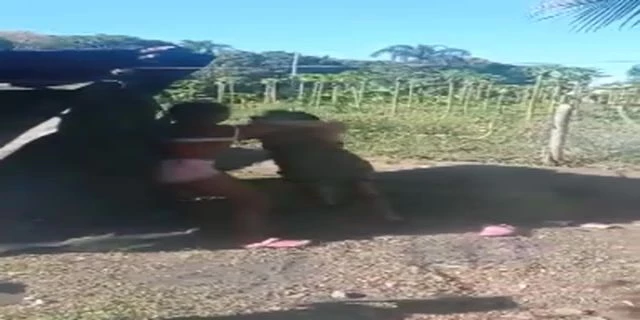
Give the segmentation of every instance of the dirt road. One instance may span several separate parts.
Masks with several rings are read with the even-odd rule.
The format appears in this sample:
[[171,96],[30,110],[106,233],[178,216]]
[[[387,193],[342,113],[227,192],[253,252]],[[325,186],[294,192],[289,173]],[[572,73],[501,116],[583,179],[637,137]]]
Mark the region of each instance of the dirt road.
[[[329,319],[640,319],[640,227],[639,198],[640,182],[634,172],[619,173],[582,169],[561,170],[464,164],[435,166],[414,162],[390,163],[377,162],[381,185],[399,211],[409,217],[411,222],[403,227],[375,226],[336,212],[316,221],[317,210],[290,200],[285,187],[267,178],[255,182],[278,197],[283,225],[291,235],[313,237],[318,244],[302,250],[260,250],[210,249],[198,232],[186,234],[154,234],[138,231],[125,237],[118,230],[114,235],[86,237],[27,248],[27,240],[10,241],[18,237],[16,225],[2,224],[2,237],[0,268],[0,304],[1,319],[89,319],[203,319],[216,320]],[[522,236],[503,238],[481,238],[477,232],[486,223],[508,223],[522,228]],[[271,176],[274,167],[261,163],[237,173],[241,176]],[[577,225],[588,222],[608,223],[610,228],[585,228]],[[46,228],[32,229],[22,226],[22,233],[44,233]]]

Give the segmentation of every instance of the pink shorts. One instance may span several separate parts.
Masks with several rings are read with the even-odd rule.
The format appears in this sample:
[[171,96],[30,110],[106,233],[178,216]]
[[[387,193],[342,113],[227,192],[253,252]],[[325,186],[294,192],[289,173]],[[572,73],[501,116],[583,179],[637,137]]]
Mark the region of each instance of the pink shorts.
[[208,179],[218,174],[219,172],[214,166],[215,162],[213,160],[191,159],[171,159],[161,161],[157,179],[163,183],[184,183]]

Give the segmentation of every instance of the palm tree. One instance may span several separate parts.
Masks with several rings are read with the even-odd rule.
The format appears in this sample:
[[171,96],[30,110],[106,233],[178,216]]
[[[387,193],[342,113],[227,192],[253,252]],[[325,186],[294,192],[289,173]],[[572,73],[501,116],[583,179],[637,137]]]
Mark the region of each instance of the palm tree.
[[389,55],[391,61],[400,62],[406,62],[413,57],[414,53],[414,47],[409,45],[392,45],[378,50],[371,54],[371,57],[375,58],[379,57],[383,55]]
[[430,55],[427,60],[428,61],[440,64],[448,64],[464,62],[471,57],[471,53],[467,50],[457,48],[453,48],[441,45],[436,45],[434,46],[430,46],[432,51]]
[[423,62],[427,62],[427,61],[431,62],[437,55],[438,51],[437,47],[429,45],[428,45],[419,44],[412,48],[412,60]]
[[640,65],[636,64],[637,65],[634,65],[626,72],[628,80],[635,83],[640,82]]
[[547,19],[562,16],[571,16],[573,28],[579,31],[594,31],[610,25],[615,22],[622,20],[620,28],[627,26],[634,27],[640,25],[640,0],[541,0],[540,5],[533,11],[533,16],[539,19]]
[[462,49],[448,47],[440,45],[429,45],[419,44],[415,46],[405,45],[395,45],[384,48],[374,52],[371,56],[375,58],[385,54],[389,55],[392,61],[401,62],[410,62],[429,63],[441,65],[448,65],[454,63],[460,63],[466,61],[471,55],[469,51]]

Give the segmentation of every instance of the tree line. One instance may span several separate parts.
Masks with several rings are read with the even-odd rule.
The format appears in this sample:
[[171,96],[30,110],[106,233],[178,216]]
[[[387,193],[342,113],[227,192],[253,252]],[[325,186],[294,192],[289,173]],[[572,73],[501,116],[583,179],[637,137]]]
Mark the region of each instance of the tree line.
[[[495,62],[473,56],[468,50],[440,45],[392,45],[370,53],[375,60],[338,59],[327,56],[299,55],[289,51],[252,52],[235,48],[230,45],[207,41],[184,40],[177,44],[195,51],[211,53],[216,57],[210,65],[196,73],[193,78],[176,84],[170,96],[229,98],[233,101],[250,100],[270,103],[279,100],[309,100],[311,104],[322,104],[325,99],[335,104],[346,99],[357,105],[366,100],[374,102],[380,95],[389,97],[386,102],[396,104],[400,95],[411,96],[411,101],[429,95],[443,96],[451,100],[456,96],[484,96],[498,98],[503,91],[506,100],[519,85],[530,95],[542,89],[536,87],[552,87],[551,92],[566,92],[572,87],[589,83],[594,78],[601,75],[597,70],[559,65],[522,66]],[[54,36],[23,32],[0,32],[0,50],[24,50],[105,48],[130,49],[168,45],[172,43],[129,36],[109,35],[79,36]],[[292,77],[293,59],[297,59],[297,73]]]

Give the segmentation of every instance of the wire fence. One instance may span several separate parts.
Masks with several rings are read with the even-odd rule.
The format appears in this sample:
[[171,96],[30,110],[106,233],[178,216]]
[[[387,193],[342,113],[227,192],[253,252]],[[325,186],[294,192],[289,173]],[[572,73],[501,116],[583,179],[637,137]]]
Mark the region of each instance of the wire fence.
[[227,79],[209,83],[196,82],[166,91],[165,102],[205,98],[234,104],[238,120],[271,108],[284,108],[310,112],[323,117],[341,120],[349,124],[348,146],[364,154],[384,156],[473,161],[529,163],[540,163],[547,151],[554,112],[557,106],[570,100],[578,93],[592,98],[589,102],[580,104],[573,114],[565,147],[566,165],[635,165],[640,163],[640,91],[635,86],[615,86],[602,89],[578,88],[575,83],[550,79],[527,85],[510,85],[462,76],[446,79],[430,78],[417,74],[412,77],[397,78],[343,77],[339,75],[321,75],[293,80],[264,79],[250,84]]
[[566,148],[567,156],[577,162],[605,164],[615,166],[629,164],[635,165],[640,164],[640,125],[636,122],[640,113],[640,107],[625,108],[621,105],[581,104],[573,116],[570,125]]

